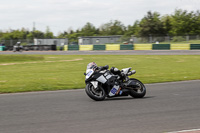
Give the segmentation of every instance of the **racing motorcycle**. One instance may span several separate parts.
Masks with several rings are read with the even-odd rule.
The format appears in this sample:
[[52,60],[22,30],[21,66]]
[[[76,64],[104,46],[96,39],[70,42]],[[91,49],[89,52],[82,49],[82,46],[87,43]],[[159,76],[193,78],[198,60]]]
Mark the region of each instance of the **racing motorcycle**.
[[15,51],[22,52],[23,50],[23,46],[21,46],[21,42],[17,42],[15,46],[13,46],[13,52],[17,52]]
[[85,81],[86,85],[85,90],[87,95],[92,99],[96,101],[101,101],[108,97],[108,98],[122,96],[127,96],[129,95],[135,98],[141,98],[145,96],[146,92],[146,88],[142,82],[137,79],[133,78],[131,78],[127,77],[130,76],[136,73],[135,69],[131,71],[131,67],[122,69],[123,70],[118,70],[117,68],[113,67],[109,70],[108,71],[109,66],[108,65],[101,67],[99,67],[95,64],[97,63],[91,62],[93,63],[89,63],[86,70],[86,73],[83,74],[87,77],[85,77]]

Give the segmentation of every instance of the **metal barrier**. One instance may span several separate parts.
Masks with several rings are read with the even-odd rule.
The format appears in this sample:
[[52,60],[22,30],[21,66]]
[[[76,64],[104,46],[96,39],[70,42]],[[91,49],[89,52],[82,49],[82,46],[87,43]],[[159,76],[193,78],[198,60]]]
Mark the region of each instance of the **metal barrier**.
[[[52,50],[56,50],[56,45],[25,45],[24,47],[23,45],[23,50],[26,51],[45,51]],[[13,46],[5,46],[4,50],[7,51],[12,51],[13,50]],[[0,50],[1,52],[1,48]]]

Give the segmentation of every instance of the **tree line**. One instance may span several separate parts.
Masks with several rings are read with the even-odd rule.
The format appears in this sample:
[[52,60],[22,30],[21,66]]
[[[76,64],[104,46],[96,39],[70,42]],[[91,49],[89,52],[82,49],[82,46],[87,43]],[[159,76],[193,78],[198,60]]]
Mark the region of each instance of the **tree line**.
[[70,42],[77,42],[77,38],[81,36],[98,36],[119,35],[123,35],[124,38],[132,36],[132,35],[137,36],[164,36],[187,35],[191,35],[193,34],[200,35],[200,12],[199,10],[195,11],[190,11],[179,9],[175,9],[174,13],[161,16],[160,13],[156,12],[148,11],[146,15],[140,20],[136,20],[132,25],[125,26],[121,21],[117,20],[113,20],[109,22],[104,24],[97,28],[92,23],[88,22],[81,28],[76,30],[64,31],[66,32],[61,33],[57,36],[54,36],[49,27],[48,26],[45,32],[44,32],[34,29],[32,31],[26,30],[24,27],[20,30],[15,30],[4,32],[0,31],[0,39],[22,39],[45,38],[68,38]]

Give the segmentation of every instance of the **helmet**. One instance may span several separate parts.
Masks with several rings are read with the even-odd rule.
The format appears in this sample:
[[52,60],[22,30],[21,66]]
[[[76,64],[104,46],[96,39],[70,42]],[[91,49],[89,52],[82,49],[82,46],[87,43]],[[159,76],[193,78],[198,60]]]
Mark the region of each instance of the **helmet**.
[[91,69],[97,67],[97,64],[94,62],[92,62],[87,65],[87,69]]
[[21,42],[17,42],[16,45],[19,46],[20,46]]

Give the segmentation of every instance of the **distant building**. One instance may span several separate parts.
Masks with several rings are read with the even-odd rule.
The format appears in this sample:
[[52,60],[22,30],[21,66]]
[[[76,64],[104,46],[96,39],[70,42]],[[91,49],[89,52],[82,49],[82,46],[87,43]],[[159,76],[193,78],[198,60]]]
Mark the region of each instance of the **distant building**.
[[119,39],[123,36],[121,35],[115,35],[111,36],[95,36],[79,37],[78,40],[78,44],[81,45],[88,45],[103,44],[110,44],[121,43],[121,39]]
[[69,44],[68,43],[68,39],[66,38],[64,39],[34,39],[34,45],[52,45],[61,46]]

